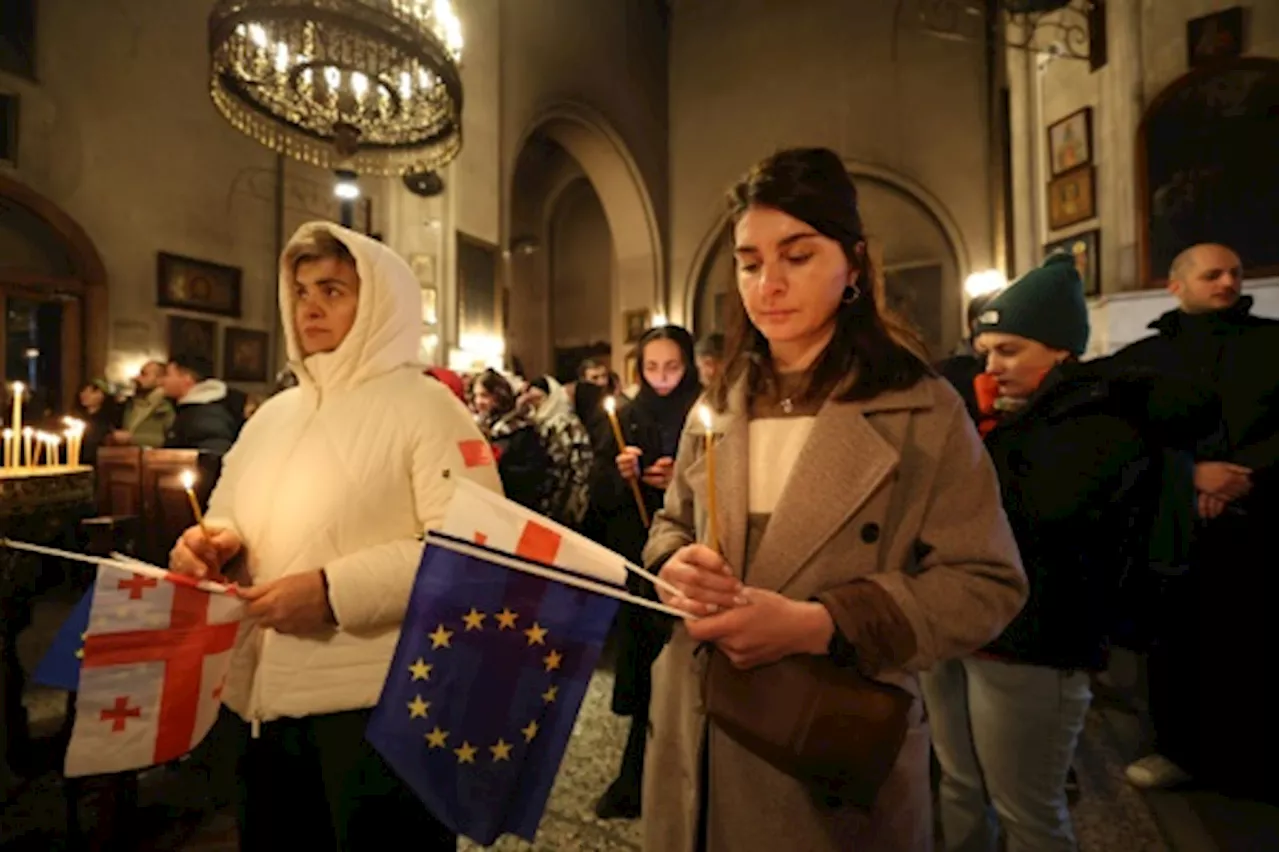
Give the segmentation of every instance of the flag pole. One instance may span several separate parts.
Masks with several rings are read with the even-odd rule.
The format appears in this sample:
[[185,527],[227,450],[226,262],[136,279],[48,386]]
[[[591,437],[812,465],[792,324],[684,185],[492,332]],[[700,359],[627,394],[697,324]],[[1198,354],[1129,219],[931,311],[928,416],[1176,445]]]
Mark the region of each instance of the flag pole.
[[205,580],[199,580],[133,559],[115,559],[96,557],[18,541],[6,538],[0,538],[0,546],[102,566],[115,568],[136,574],[181,585],[189,586],[209,593],[237,595],[236,587]]
[[474,548],[461,542],[437,537],[427,532],[426,539],[427,544],[445,548],[461,554],[493,562],[507,568],[524,572],[536,576],[640,606],[682,619],[697,619],[695,615],[627,592],[611,586],[582,578],[578,576],[509,557],[486,549]]
[[656,586],[663,589],[672,594],[683,597],[683,593],[678,588],[668,581],[661,578],[657,575],[629,562],[624,562],[626,569],[651,582]]

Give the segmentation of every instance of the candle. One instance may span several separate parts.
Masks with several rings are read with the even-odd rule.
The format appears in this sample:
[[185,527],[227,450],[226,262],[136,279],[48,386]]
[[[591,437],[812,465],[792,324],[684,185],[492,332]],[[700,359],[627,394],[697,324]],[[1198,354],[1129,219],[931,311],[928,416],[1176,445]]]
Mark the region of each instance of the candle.
[[62,437],[51,433],[48,437],[49,449],[49,458],[50,466],[55,467],[60,467],[62,459],[61,454]]
[[85,425],[83,421],[69,419],[67,434],[68,449],[67,456],[67,465],[74,467],[79,466]]
[[206,538],[209,538],[209,532],[204,522],[203,514],[193,489],[195,482],[195,474],[189,470],[182,472],[181,477],[182,483],[197,523],[200,527]]
[[39,466],[43,452],[47,446],[47,435],[43,432],[36,432],[34,436],[35,444],[35,449],[34,454],[28,460],[29,466],[34,468]]
[[35,432],[32,427],[28,426],[21,429],[23,455],[19,456],[17,467],[23,467],[31,464],[34,457],[34,442]]
[[708,546],[713,550],[719,551],[719,542],[717,520],[716,478],[715,457],[712,426],[712,413],[709,407],[703,403],[700,407],[699,416],[704,427],[707,480],[707,514]]
[[[13,399],[12,406],[12,420],[11,425],[14,435],[25,435],[22,423],[22,399],[25,388],[22,382],[14,382],[12,386]],[[22,465],[19,458],[18,466]]]
[[14,434],[12,428],[5,428],[3,431],[3,465],[6,467],[12,467],[16,466],[13,456],[14,438]]
[[[626,443],[616,413],[616,400],[612,397],[607,397],[604,402],[604,406],[609,418],[618,448],[620,453],[626,449]],[[640,516],[645,527],[649,526],[649,518],[639,486],[639,482],[634,478],[629,481]]]

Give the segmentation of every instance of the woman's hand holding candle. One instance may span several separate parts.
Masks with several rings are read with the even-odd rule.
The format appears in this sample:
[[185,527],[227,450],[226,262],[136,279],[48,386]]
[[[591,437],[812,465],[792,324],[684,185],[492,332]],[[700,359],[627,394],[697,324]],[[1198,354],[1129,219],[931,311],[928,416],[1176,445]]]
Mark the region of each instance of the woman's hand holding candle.
[[674,471],[674,459],[664,456],[656,461],[642,472],[641,480],[645,485],[665,491],[670,485]]
[[640,478],[639,462],[643,452],[639,447],[625,446],[615,458],[615,463],[622,478],[628,481],[634,481]]
[[211,529],[207,535],[201,526],[197,525],[187,529],[170,553],[169,571],[199,579],[216,579],[220,577],[222,568],[238,554],[244,545],[236,533],[223,529]]
[[696,616],[706,616],[749,603],[743,595],[744,586],[733,574],[732,570],[718,553],[699,543],[683,547],[671,556],[658,575],[681,591],[678,596],[660,588],[658,592],[662,602]]

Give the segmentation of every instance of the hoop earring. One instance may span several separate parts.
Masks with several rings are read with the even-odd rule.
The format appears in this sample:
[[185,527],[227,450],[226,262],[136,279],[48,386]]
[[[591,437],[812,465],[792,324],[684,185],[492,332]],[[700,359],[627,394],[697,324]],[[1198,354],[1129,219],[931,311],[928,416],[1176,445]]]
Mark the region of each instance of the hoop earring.
[[845,287],[843,293],[841,300],[841,304],[849,305],[854,303],[861,297],[861,292],[859,288],[851,284]]

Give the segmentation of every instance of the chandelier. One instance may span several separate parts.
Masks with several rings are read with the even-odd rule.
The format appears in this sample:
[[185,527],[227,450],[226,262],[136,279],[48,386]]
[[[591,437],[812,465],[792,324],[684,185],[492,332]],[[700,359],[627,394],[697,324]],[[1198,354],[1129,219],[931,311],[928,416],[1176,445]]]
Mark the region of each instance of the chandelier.
[[437,169],[451,161],[461,149],[462,88],[458,68],[462,45],[461,26],[449,0],[217,0],[208,22],[211,97],[216,106],[232,125],[270,148],[295,159],[329,169],[346,169],[373,175],[397,175]]

